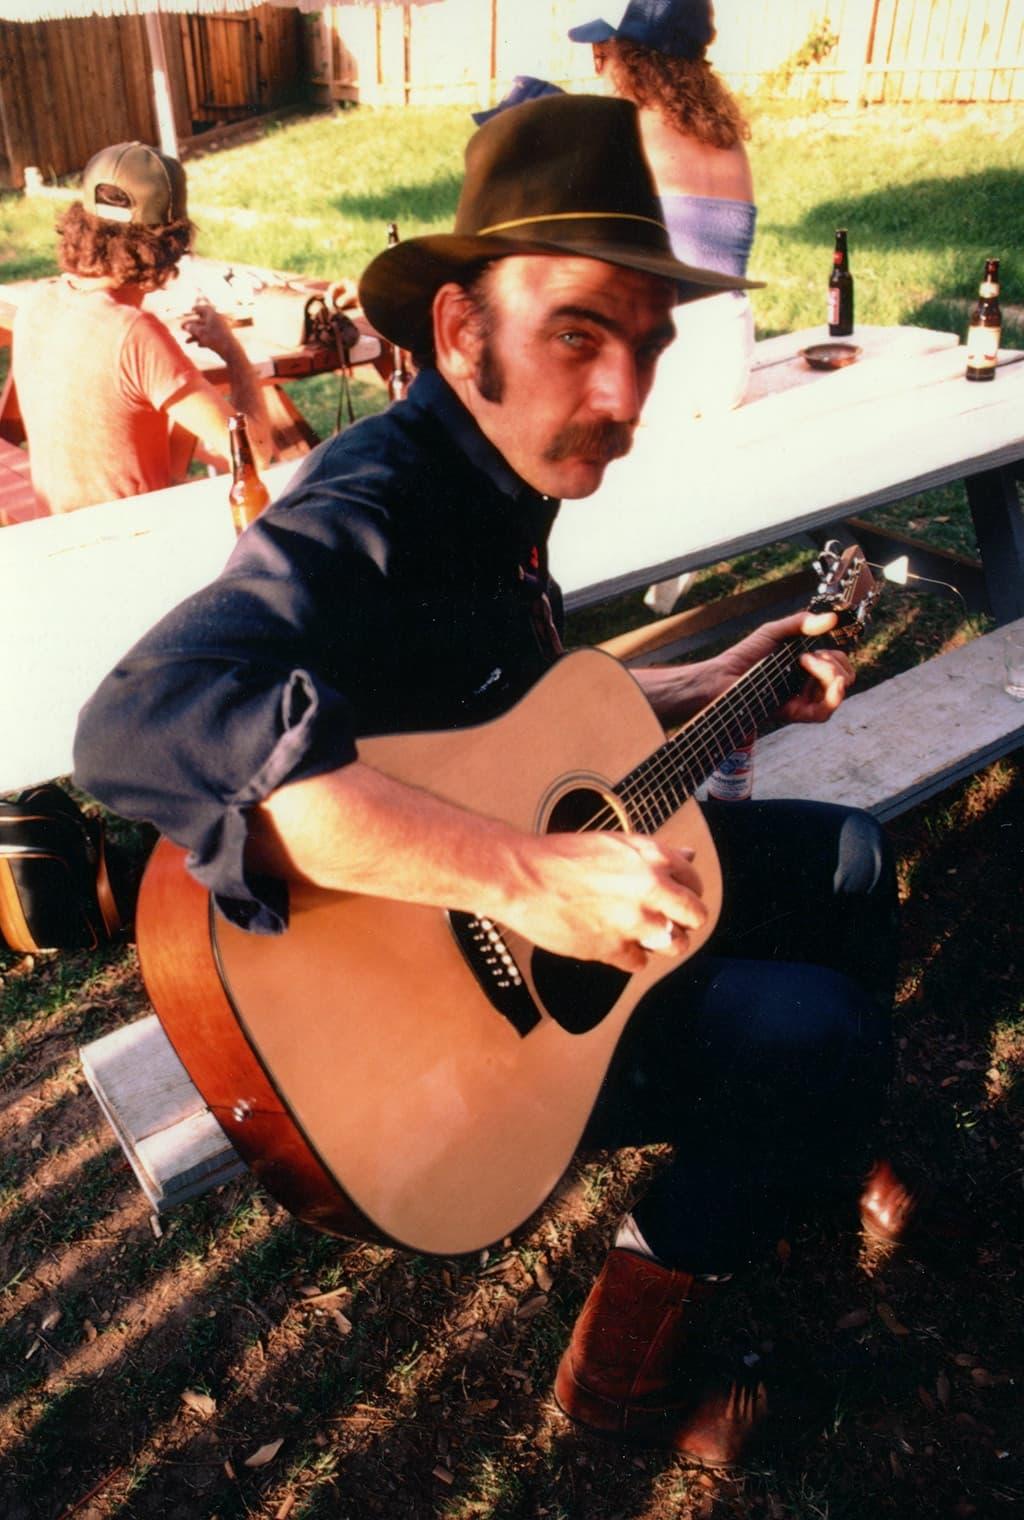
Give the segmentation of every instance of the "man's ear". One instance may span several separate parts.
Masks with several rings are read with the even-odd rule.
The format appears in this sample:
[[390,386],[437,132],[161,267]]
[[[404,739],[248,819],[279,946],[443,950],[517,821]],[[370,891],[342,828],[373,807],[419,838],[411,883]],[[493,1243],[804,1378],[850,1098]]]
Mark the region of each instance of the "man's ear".
[[481,343],[479,309],[473,299],[461,285],[451,282],[442,286],[435,295],[432,310],[437,366],[441,375],[451,383],[470,381],[477,375]]

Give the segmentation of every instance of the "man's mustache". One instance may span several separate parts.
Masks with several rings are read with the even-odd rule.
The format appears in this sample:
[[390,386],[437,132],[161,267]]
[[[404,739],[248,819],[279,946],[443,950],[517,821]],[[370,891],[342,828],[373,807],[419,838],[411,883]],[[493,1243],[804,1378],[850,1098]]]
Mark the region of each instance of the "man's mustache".
[[545,461],[556,462],[572,457],[580,457],[606,463],[629,452],[632,446],[634,429],[630,423],[606,421],[583,424],[571,423],[557,433],[544,452]]

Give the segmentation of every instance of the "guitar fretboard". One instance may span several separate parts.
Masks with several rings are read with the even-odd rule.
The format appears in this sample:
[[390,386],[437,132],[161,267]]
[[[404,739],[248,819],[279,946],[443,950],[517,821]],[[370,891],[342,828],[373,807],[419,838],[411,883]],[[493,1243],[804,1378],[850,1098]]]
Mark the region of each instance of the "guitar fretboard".
[[[759,662],[618,783],[614,791],[627,810],[632,828],[639,833],[653,833],[677,812],[727,754],[731,753],[797,690],[805,678],[799,663],[801,655],[816,644],[812,638],[798,638],[787,641]],[[591,820],[587,828],[607,827],[611,818],[610,808],[607,816]]]

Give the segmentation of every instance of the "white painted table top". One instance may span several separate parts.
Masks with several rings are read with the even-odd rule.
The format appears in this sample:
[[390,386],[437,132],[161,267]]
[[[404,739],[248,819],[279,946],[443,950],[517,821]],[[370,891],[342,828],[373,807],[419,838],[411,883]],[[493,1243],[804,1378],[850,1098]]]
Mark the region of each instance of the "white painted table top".
[[[1024,456],[1024,365],[1010,352],[992,384],[970,384],[964,377],[964,351],[955,336],[901,328],[891,348],[880,341],[872,353],[860,329],[856,332],[866,354],[858,364],[832,373],[814,373],[799,359],[761,367],[752,374],[752,399],[733,411],[656,430],[640,427],[632,453],[611,466],[600,489],[588,499],[564,504],[551,536],[551,564],[571,606],[583,605],[652,580],[711,563],[796,532],[894,501],[936,484]],[[809,341],[806,333],[770,340],[779,358]],[[770,344],[758,344],[759,360]]]
[[[70,773],[73,737],[78,711],[109,669],[165,612],[220,573],[235,539],[227,498],[229,478],[219,476],[0,530],[0,646],[5,652],[6,671],[0,717],[0,793]],[[273,495],[280,495],[300,461],[293,460],[268,467],[262,475]]]

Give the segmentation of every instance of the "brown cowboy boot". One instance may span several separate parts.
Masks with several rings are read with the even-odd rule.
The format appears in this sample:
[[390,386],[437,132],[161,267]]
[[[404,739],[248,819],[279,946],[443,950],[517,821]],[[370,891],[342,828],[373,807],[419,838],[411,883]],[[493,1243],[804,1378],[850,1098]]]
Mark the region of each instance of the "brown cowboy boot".
[[635,1253],[613,1248],[579,1316],[557,1371],[554,1388],[556,1402],[566,1415],[595,1431],[644,1444],[665,1446],[709,1468],[737,1464],[766,1412],[766,1397],[762,1384],[750,1385],[727,1379],[704,1383],[693,1375],[688,1383],[680,1377],[678,1362],[693,1334],[695,1313],[713,1291],[714,1285]]

